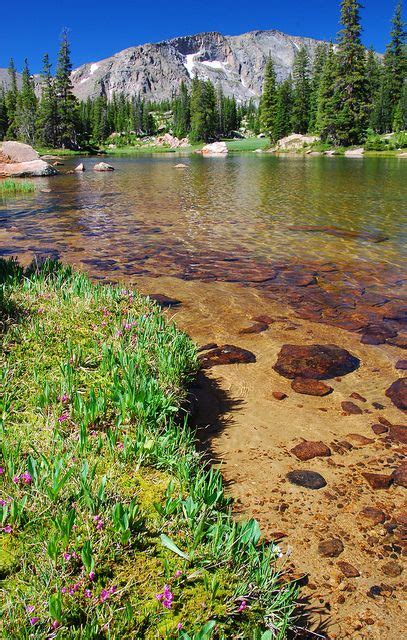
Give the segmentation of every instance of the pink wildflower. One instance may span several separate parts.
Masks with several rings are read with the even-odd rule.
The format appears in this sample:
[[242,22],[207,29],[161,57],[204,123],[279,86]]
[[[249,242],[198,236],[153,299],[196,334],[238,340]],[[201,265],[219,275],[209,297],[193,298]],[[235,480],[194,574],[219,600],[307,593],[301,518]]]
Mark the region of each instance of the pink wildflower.
[[71,554],[68,552],[64,552],[63,554],[63,558],[67,561],[69,561],[71,558]]
[[39,618],[37,617],[33,617],[29,619],[30,624],[33,626],[38,622]]
[[10,524],[8,525],[6,525],[2,530],[3,532],[7,534],[11,534],[13,531],[13,530]]
[[174,575],[175,575],[176,578],[178,578],[182,576],[182,572],[181,570],[177,570]]
[[239,613],[245,610],[247,606],[247,604],[245,600],[242,600],[242,601],[239,607],[238,612]]
[[0,506],[4,506],[6,505],[6,501],[2,499],[0,501]]
[[100,595],[100,598],[101,602],[105,602],[109,597],[109,591],[105,589],[103,589]]
[[178,623],[177,625],[177,629],[178,631],[182,629],[183,628],[183,624],[182,623]]
[[115,335],[117,336],[115,337],[121,337],[123,334],[121,330],[117,330]]
[[17,475],[15,476],[14,476],[12,481],[14,482],[12,483],[18,484],[20,478],[21,477]]
[[61,623],[57,620],[54,620],[51,625],[51,627],[53,630],[57,630],[60,626]]
[[159,594],[156,595],[156,599],[160,601],[162,601],[163,606],[167,609],[171,609],[173,601],[173,595],[168,585],[165,585],[164,588],[163,593]]
[[60,414],[62,415],[58,417],[58,422],[61,423],[67,420],[68,418],[68,417],[67,413],[62,413],[64,414]]
[[122,442],[121,442],[117,443],[117,445],[118,449],[123,450],[124,448],[124,443]]
[[89,577],[90,581],[94,581],[95,577],[95,573],[96,572],[92,571],[89,573]]
[[33,612],[35,608],[34,605],[28,605],[26,608],[27,613],[31,613]]
[[2,475],[5,471],[3,467],[0,467],[0,475]]
[[67,588],[66,587],[62,587],[61,589],[61,593],[65,594],[67,592]]
[[20,475],[20,480],[21,480],[26,484],[31,484],[32,480],[32,476],[27,472],[25,472]]

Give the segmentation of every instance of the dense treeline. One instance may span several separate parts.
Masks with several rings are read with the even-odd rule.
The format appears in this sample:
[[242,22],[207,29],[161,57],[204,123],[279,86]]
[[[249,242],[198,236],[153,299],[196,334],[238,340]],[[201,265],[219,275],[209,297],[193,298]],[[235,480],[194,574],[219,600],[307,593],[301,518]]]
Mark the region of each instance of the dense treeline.
[[392,23],[391,39],[381,60],[372,49],[366,51],[361,42],[360,5],[359,0],[343,0],[341,4],[341,18],[342,26],[336,46],[319,43],[312,65],[306,48],[301,48],[296,57],[291,78],[278,85],[271,57],[267,62],[260,108],[261,129],[274,141],[294,131],[301,134],[312,133],[319,134],[324,141],[344,146],[362,143],[369,132],[380,134],[407,129],[407,52],[401,2],[397,6]]
[[361,41],[360,0],[341,0],[341,28],[336,45],[318,44],[312,61],[305,46],[297,52],[291,77],[278,84],[272,58],[268,60],[265,68],[263,90],[259,108],[252,101],[246,105],[238,105],[234,97],[225,96],[220,85],[216,87],[209,81],[193,77],[190,89],[182,82],[174,98],[157,103],[149,102],[139,97],[129,98],[120,94],[113,95],[109,101],[105,95],[79,103],[72,92],[70,50],[66,32],[62,37],[55,75],[51,74],[51,66],[48,56],[44,57],[39,93],[26,61],[22,74],[22,85],[18,90],[16,70],[12,59],[9,66],[10,84],[6,92],[0,90],[0,139],[6,137],[44,146],[73,148],[104,144],[113,133],[120,133],[122,140],[131,140],[133,136],[148,136],[169,131],[180,138],[188,136],[191,143],[231,136],[244,124],[245,130],[257,134],[261,131],[275,141],[293,132],[319,134],[322,140],[339,147],[362,143],[368,135],[396,132],[407,129],[407,52],[401,2],[396,6],[389,43],[383,57],[377,56],[372,49],[366,51]]

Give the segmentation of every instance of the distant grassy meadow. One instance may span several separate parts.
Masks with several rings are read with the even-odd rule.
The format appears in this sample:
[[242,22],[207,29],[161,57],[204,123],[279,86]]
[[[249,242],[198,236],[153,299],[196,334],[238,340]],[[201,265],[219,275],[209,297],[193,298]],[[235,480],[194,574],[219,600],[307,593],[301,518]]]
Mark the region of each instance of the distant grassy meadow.
[[52,261],[22,269],[14,260],[0,261],[0,327],[2,342],[1,382],[3,390],[0,429],[0,540],[1,638],[154,639],[158,638],[283,640],[292,622],[297,586],[283,581],[277,565],[285,562],[274,542],[261,542],[257,521],[235,522],[218,471],[206,468],[195,447],[195,435],[187,424],[187,389],[198,368],[195,345],[149,300],[121,287],[92,284],[87,277]]

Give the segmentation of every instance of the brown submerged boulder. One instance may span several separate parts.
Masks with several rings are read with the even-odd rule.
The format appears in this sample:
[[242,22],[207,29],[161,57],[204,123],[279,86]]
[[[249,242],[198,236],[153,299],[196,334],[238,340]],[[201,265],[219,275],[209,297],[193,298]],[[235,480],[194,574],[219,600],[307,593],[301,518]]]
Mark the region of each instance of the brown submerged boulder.
[[303,378],[319,380],[331,378],[344,375],[353,371],[359,367],[360,360],[344,349],[332,344],[324,345],[315,344],[311,345],[297,345],[285,344],[281,349],[276,363],[273,368],[280,374],[287,378]]
[[392,474],[392,476],[394,484],[397,485],[407,488],[407,462],[403,462]]
[[245,349],[231,345],[225,345],[214,349],[213,349],[199,356],[199,360],[202,368],[207,369],[217,365],[221,365],[243,363],[252,363],[256,362],[256,358],[253,353]]
[[394,405],[398,408],[404,411],[407,410],[407,377],[405,378],[401,378],[397,380],[386,390],[385,395],[390,398]]
[[296,470],[289,472],[286,476],[290,483],[303,487],[314,490],[320,489],[326,486],[327,482],[323,476],[317,472],[309,470]]
[[296,445],[290,450],[298,459],[302,461],[306,461],[316,457],[326,457],[331,455],[331,450],[326,444],[321,441],[306,441]]
[[291,387],[296,393],[308,395],[321,397],[325,396],[329,394],[334,390],[329,386],[320,381],[311,379],[301,378],[295,378],[291,385]]

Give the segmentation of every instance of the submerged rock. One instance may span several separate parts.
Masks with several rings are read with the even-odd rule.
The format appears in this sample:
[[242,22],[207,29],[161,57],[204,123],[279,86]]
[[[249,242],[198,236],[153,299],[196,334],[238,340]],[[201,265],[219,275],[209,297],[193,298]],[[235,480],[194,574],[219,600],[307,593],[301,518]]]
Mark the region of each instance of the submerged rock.
[[407,462],[403,462],[392,474],[392,476],[394,484],[407,488]]
[[217,365],[221,365],[241,363],[252,363],[256,362],[256,358],[253,353],[245,349],[231,345],[225,345],[211,350],[206,353],[199,356],[199,360],[202,368],[207,369]]
[[381,510],[377,508],[373,507],[365,507],[360,513],[360,515],[366,518],[371,521],[373,525],[381,524],[385,522],[386,517],[385,513]]
[[181,301],[167,296],[163,294],[151,294],[150,293],[149,298],[154,301],[162,308],[166,308],[177,307],[181,305]]
[[334,390],[329,386],[320,381],[311,379],[301,378],[295,378],[290,387],[297,393],[302,394],[321,397],[329,394]]
[[395,368],[398,370],[407,370],[407,360],[405,359],[401,360],[398,360],[395,365]]
[[361,239],[378,243],[388,240],[388,236],[385,236],[374,234],[367,232],[347,230],[336,227],[324,226],[302,225],[293,225],[287,228],[293,231],[315,232],[319,232],[344,238]]
[[355,415],[362,414],[363,412],[361,408],[359,407],[354,403],[350,401],[344,401],[340,403],[343,410],[347,415],[351,415],[351,414]]
[[287,479],[293,484],[307,488],[315,490],[325,487],[327,483],[325,479],[322,475],[317,472],[306,470],[295,470],[290,472],[286,475]]
[[85,167],[83,163],[80,163],[76,168],[75,166],[75,171],[78,172],[83,172],[85,171]]
[[288,378],[309,378],[317,380],[331,378],[344,375],[353,371],[358,368],[360,361],[346,350],[335,345],[321,345],[317,344],[311,345],[295,345],[285,344],[281,349],[276,363],[273,368],[280,374]]
[[392,477],[383,474],[369,473],[362,473],[362,475],[368,483],[372,489],[376,490],[381,489],[385,489],[389,488],[393,481]]
[[105,162],[101,162],[97,164],[93,167],[94,172],[95,171],[103,172],[106,171],[114,171],[114,167]]
[[285,399],[289,396],[283,392],[279,391],[273,391],[272,394],[274,398],[280,401]]
[[325,540],[319,543],[318,548],[318,552],[320,556],[327,557],[336,557],[340,555],[344,550],[344,546],[342,542],[339,538],[333,538],[331,539]]
[[345,577],[350,578],[355,578],[360,576],[360,574],[359,570],[349,563],[345,561],[339,561],[337,564],[339,568]]
[[263,322],[255,322],[255,323],[248,327],[244,328],[239,331],[239,334],[243,335],[248,334],[257,334],[263,332],[267,330],[269,325],[267,323]]
[[393,441],[402,444],[407,444],[407,426],[403,425],[390,425],[388,429],[389,429],[389,438]]
[[321,441],[306,441],[298,444],[289,451],[302,461],[306,461],[316,457],[326,457],[331,455],[331,450],[326,444]]
[[405,378],[401,378],[397,380],[386,390],[385,395],[390,398],[394,405],[398,408],[402,410],[407,410],[407,377]]

